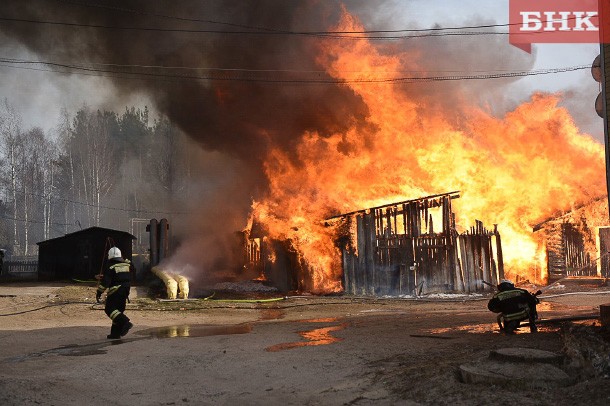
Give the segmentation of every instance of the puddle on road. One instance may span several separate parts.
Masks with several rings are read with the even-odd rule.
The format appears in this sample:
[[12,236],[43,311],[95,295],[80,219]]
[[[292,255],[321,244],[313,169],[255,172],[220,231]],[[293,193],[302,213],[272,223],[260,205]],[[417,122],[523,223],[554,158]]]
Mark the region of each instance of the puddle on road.
[[[501,333],[501,332],[497,323],[488,323],[486,324],[478,324],[458,326],[425,330],[424,334],[437,335],[455,332],[464,332],[474,334]],[[529,334],[530,332],[529,326],[522,326],[514,332],[517,334]],[[538,332],[546,332],[554,330],[552,327],[538,325]]]
[[465,332],[478,334],[485,333],[493,332],[494,329],[498,330],[498,325],[494,323],[489,323],[487,324],[480,324],[468,325],[456,326],[445,328],[441,328],[426,330],[425,331],[426,334],[436,335],[437,334],[443,334],[455,332]]
[[249,323],[240,325],[228,326],[188,325],[161,327],[148,329],[135,332],[134,335],[139,337],[124,338],[115,340],[107,340],[94,343],[79,345],[69,345],[51,349],[8,358],[6,361],[11,362],[21,362],[42,357],[55,355],[68,356],[78,356],[101,355],[107,353],[107,347],[142,340],[157,338],[161,339],[165,338],[188,337],[203,337],[221,335],[244,334],[252,331],[252,327]]
[[[142,340],[155,338],[159,339],[187,337],[203,337],[223,335],[244,334],[250,333],[253,328],[251,324],[242,324],[229,326],[199,325],[182,325],[158,327],[138,331],[133,334],[140,337],[133,337],[114,340],[108,340],[82,345],[69,345],[38,352],[31,353],[6,359],[9,362],[21,362],[42,357],[58,355],[65,356],[78,356],[101,355],[107,353],[107,347]],[[267,348],[266,351],[274,352],[299,347],[310,346],[327,345],[344,340],[332,335],[333,332],[339,331],[347,327],[349,323],[341,323],[336,325],[297,332],[305,341],[278,344]],[[285,317],[283,312],[266,311],[262,314],[261,320],[279,319]],[[338,318],[320,318],[297,321],[301,323],[338,323]]]
[[189,337],[203,337],[221,335],[244,334],[252,332],[252,325],[248,324],[240,324],[242,325],[224,326],[196,325],[185,325],[162,327],[148,329],[139,331],[135,333],[136,335],[147,336],[154,338],[166,338]]
[[[337,325],[319,328],[304,331],[300,331],[297,333],[307,341],[302,341],[277,344],[264,349],[269,352],[276,352],[289,349],[310,346],[327,345],[342,341],[344,338],[334,337],[331,333],[345,329],[348,325],[348,323],[342,323]],[[312,319],[299,321],[302,323],[334,323],[339,321],[335,318],[322,318],[320,319]]]

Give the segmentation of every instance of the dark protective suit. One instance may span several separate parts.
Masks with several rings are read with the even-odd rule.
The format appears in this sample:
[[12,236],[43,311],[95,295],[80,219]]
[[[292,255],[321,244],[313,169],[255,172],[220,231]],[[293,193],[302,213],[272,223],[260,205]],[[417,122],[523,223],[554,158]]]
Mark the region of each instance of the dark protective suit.
[[112,321],[111,333],[107,338],[119,338],[125,335],[133,325],[130,320],[124,313],[130,290],[131,272],[134,268],[130,261],[119,258],[113,258],[109,260],[109,264],[99,285],[96,296],[98,300],[103,292],[108,289],[105,307],[105,312]]
[[535,323],[537,316],[536,305],[540,302],[537,298],[526,290],[516,288],[511,285],[506,287],[499,286],[500,291],[494,295],[488,303],[488,309],[493,312],[501,314],[498,317],[498,323],[503,330],[507,333],[513,333],[519,326],[521,321],[528,320],[530,324],[530,332],[536,332],[537,330]]

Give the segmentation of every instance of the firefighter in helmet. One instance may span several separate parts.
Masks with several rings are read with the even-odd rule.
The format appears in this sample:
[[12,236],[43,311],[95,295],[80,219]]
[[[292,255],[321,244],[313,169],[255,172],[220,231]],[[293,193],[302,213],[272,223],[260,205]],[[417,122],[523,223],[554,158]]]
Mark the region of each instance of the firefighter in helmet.
[[535,322],[538,317],[536,309],[536,305],[539,303],[539,299],[534,295],[523,289],[516,288],[510,280],[502,280],[497,287],[498,291],[488,303],[488,309],[493,312],[498,313],[498,323],[501,330],[508,334],[513,334],[516,329],[520,326],[521,321],[529,320],[530,333],[536,332],[537,328]]
[[108,288],[105,306],[105,312],[112,321],[111,331],[107,338],[110,339],[118,339],[127,334],[133,326],[129,319],[124,313],[130,290],[131,272],[134,268],[130,261],[122,258],[121,251],[116,247],[112,247],[108,252],[108,266],[105,271],[96,293],[96,300],[100,303],[102,293]]

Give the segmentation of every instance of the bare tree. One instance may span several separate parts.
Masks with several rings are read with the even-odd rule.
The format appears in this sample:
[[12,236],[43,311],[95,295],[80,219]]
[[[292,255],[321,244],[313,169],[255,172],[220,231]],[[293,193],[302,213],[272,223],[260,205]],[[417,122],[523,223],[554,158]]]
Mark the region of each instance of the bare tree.
[[57,181],[58,195],[62,197],[63,207],[63,219],[64,233],[69,233],[69,225],[74,224],[77,218],[76,200],[78,197],[78,190],[75,179],[75,170],[73,152],[70,146],[74,135],[71,124],[72,119],[66,108],[61,109],[60,121],[56,128],[57,138],[57,165],[62,171],[65,176],[60,177]]
[[18,156],[21,138],[21,117],[9,103],[5,98],[1,106],[0,115],[0,135],[2,138],[2,151],[5,162],[4,169],[6,173],[3,180],[12,198],[13,208],[13,239],[12,243],[14,247],[18,247],[19,243],[17,221],[17,195],[18,191],[17,176]]
[[85,200],[88,215],[86,220],[89,224],[100,225],[102,198],[108,194],[114,185],[116,175],[121,163],[120,157],[114,154],[115,150],[112,140],[112,133],[118,131],[118,126],[116,115],[110,112],[93,112],[86,108],[82,108],[76,115],[72,129],[72,136],[69,143],[69,153],[73,162],[73,169],[75,177],[81,179],[75,184],[79,184],[79,196]]

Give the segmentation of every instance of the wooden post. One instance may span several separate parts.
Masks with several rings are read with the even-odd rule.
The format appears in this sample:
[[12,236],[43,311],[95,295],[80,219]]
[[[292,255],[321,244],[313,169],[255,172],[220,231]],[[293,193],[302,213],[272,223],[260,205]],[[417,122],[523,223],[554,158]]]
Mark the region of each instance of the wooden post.
[[497,224],[495,225],[494,226],[494,234],[496,238],[496,243],[497,261],[498,275],[498,279],[500,280],[504,279],[504,272],[503,257],[501,241],[500,233],[498,232]]
[[608,32],[610,21],[607,21],[608,15],[608,6],[607,1],[599,0],[599,6],[598,13],[600,20],[599,24],[600,28],[600,58],[602,73],[601,86],[601,90],[603,105],[603,120],[605,148],[606,168],[606,184],[608,196],[608,208],[610,211],[610,123],[609,119],[610,99],[609,101],[610,93],[608,88],[610,84],[610,44],[604,43],[606,38],[610,36]]
[[375,254],[376,236],[374,224],[376,224],[376,218],[374,210],[367,214],[364,215],[364,228],[365,248],[364,252],[365,266],[364,266],[366,278],[366,283],[365,290],[366,294],[375,295]]
[[357,216],[357,240],[358,248],[357,269],[355,281],[356,285],[356,291],[360,294],[366,294],[366,290],[368,282],[367,280],[366,265],[366,253],[367,230],[366,230],[364,218],[366,214]]
[[349,249],[349,247],[342,247],[341,251],[342,255],[343,277],[343,283],[344,291],[349,294],[354,294],[354,288],[353,265],[352,267],[353,259],[353,253]]

